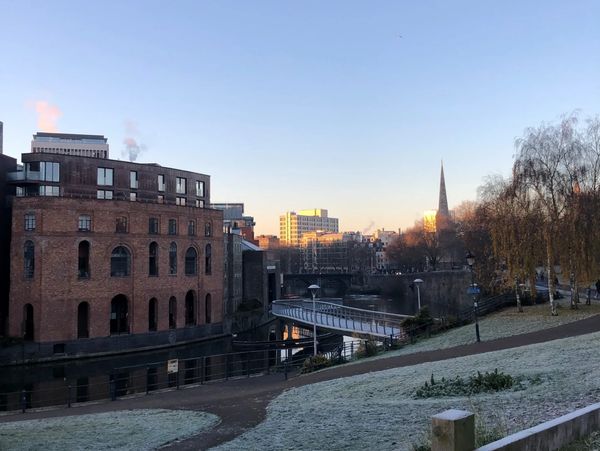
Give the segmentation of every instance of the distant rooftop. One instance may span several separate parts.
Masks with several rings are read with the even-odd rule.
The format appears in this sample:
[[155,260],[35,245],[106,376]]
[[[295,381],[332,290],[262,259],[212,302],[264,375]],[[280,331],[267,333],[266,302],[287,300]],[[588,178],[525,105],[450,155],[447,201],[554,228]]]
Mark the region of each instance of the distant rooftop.
[[103,143],[107,143],[107,139],[102,135],[75,134],[42,132],[37,132],[33,137],[34,141],[46,141],[44,142],[53,141],[70,141],[89,142],[93,142],[97,143],[99,140]]

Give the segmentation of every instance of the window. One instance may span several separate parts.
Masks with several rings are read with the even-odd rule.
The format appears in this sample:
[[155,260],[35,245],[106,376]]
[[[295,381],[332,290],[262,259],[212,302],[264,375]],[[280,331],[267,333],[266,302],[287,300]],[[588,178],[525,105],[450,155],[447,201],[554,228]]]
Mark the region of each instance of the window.
[[137,189],[139,184],[138,181],[138,175],[137,171],[130,171],[130,188],[133,189]]
[[89,338],[89,304],[86,302],[81,302],[78,307],[78,315],[77,325],[78,323],[77,332],[77,338]]
[[204,200],[202,200],[196,199],[195,204],[196,208],[204,208]]
[[158,177],[158,191],[160,192],[164,192],[165,190],[165,176],[161,174],[159,174]]
[[178,273],[177,272],[177,246],[175,242],[170,243],[169,254],[169,274],[173,275]]
[[60,164],[55,162],[40,162],[40,181],[60,182]]
[[89,215],[80,215],[78,221],[78,230],[81,231],[91,231],[91,216]]
[[195,295],[193,289],[187,292],[185,299],[185,322],[186,326],[196,325],[195,303]]
[[202,181],[197,181],[195,182],[196,192],[196,196],[200,197],[204,197],[204,182]]
[[210,244],[207,244],[205,248],[205,274],[210,275],[211,273],[211,255],[212,251],[211,246]]
[[185,178],[180,177],[176,177],[176,193],[179,194],[186,194],[186,189],[187,179]]
[[182,197],[176,197],[176,205],[183,206],[187,205],[186,204],[186,198]]
[[103,168],[99,167],[97,170],[97,185],[104,186],[113,186],[113,169],[111,168]]
[[97,199],[113,200],[113,191],[111,190],[97,190]]
[[80,279],[89,278],[90,276],[90,266],[89,262],[90,254],[90,245],[88,241],[80,241],[78,248],[78,276]]
[[130,192],[130,201],[135,202],[137,199],[137,193],[135,192]]
[[149,302],[148,311],[148,330],[151,331],[156,331],[157,329],[157,300],[156,298],[152,298]]
[[211,316],[212,311],[211,300],[211,295],[207,294],[205,298],[205,320],[206,324],[210,324],[212,319]]
[[36,221],[35,214],[25,214],[24,221],[24,225],[25,231],[34,231],[36,227]]
[[164,196],[162,195],[158,195],[157,197],[157,201],[159,204],[163,204],[164,202]]
[[188,225],[188,235],[191,236],[195,236],[196,234],[196,224],[195,220],[189,220]]
[[148,233],[151,234],[159,234],[159,222],[158,218],[154,218],[152,217],[150,218],[149,219],[149,226]]
[[149,276],[158,276],[158,245],[155,241],[149,244]]
[[122,277],[129,276],[130,272],[130,252],[125,246],[119,246],[114,248],[111,255],[111,277]]
[[35,250],[34,245],[32,241],[26,241],[24,244],[24,278],[34,278],[35,258]]
[[197,251],[192,247],[187,249],[185,256],[185,275],[195,275],[197,271]]
[[176,327],[177,309],[177,301],[175,297],[171,297],[169,300],[169,307],[168,311],[169,321],[169,328],[171,329],[175,329]]
[[168,226],[168,234],[171,235],[177,235],[177,223],[176,219],[169,219]]
[[127,223],[127,217],[117,217],[116,220],[116,227],[115,231],[118,233],[126,233],[128,232]]
[[212,234],[212,225],[210,222],[206,222],[208,223],[205,223],[205,235],[206,237],[210,237]]
[[39,187],[39,196],[59,196],[59,186],[41,185]]

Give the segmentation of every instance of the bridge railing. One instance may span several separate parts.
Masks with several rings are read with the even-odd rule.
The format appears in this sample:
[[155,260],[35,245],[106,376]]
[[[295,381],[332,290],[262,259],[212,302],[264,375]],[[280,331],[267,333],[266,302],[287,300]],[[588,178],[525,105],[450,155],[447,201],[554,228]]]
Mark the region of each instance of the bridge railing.
[[337,303],[315,300],[314,305],[312,300],[300,299],[292,300],[275,300],[272,305],[272,311],[274,315],[298,320],[307,324],[315,323],[320,327],[326,327],[338,330],[368,334],[383,337],[398,337],[404,334],[401,325],[402,321],[410,316],[344,306]]

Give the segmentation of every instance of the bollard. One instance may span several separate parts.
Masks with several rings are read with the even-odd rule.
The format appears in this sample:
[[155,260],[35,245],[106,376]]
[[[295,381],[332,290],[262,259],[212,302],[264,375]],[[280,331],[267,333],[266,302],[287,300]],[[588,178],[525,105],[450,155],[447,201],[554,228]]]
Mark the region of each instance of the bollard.
[[431,417],[432,444],[431,451],[472,451],[475,447],[475,437],[474,414],[470,412],[454,409],[450,409]]
[[22,413],[25,413],[26,409],[27,400],[26,395],[26,391],[23,389],[21,393],[21,403]]
[[71,408],[71,385],[69,384],[67,388],[67,407],[70,408]]
[[204,384],[205,379],[206,363],[206,357],[202,357],[201,370],[201,376],[200,381],[201,385]]
[[179,390],[180,388],[180,381],[179,372],[177,372],[175,373],[176,383],[176,390]]
[[150,369],[148,366],[146,369],[146,393],[144,394],[148,395],[149,393],[149,381],[150,383],[149,376]]
[[288,380],[288,361],[287,358],[284,364],[284,372],[285,380]]

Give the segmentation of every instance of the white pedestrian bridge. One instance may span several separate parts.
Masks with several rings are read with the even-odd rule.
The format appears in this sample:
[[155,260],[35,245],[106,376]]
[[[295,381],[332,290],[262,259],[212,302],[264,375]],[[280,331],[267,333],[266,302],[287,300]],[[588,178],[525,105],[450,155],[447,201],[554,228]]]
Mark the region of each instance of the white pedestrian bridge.
[[272,312],[274,316],[291,320],[306,325],[312,325],[316,323],[317,327],[345,333],[390,338],[401,338],[405,335],[400,323],[411,315],[392,314],[378,311],[354,308],[341,305],[341,301],[331,302],[320,300],[315,300],[313,309],[313,301],[304,299],[294,299],[292,300],[275,300],[272,304]]

